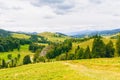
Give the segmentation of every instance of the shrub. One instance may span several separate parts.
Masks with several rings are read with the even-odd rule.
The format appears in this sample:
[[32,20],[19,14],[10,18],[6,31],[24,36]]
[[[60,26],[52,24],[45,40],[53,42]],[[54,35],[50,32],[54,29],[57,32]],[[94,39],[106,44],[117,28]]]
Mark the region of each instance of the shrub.
[[31,63],[31,60],[29,55],[26,55],[23,59],[23,64],[27,64]]

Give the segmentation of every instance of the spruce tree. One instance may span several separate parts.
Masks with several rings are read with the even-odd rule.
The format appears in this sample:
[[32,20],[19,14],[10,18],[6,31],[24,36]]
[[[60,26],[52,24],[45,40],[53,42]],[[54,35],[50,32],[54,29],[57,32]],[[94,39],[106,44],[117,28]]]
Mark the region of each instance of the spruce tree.
[[76,59],[83,59],[84,57],[84,50],[85,49],[81,48],[77,51],[76,55]]
[[119,57],[120,55],[120,36],[119,36],[116,43],[116,51]]
[[87,59],[91,58],[91,54],[89,46],[87,46],[87,47],[84,54],[84,58]]
[[102,37],[99,37],[95,38],[93,42],[92,53],[92,57],[94,58],[98,58],[105,57],[105,45],[102,39],[100,38]]
[[2,59],[2,68],[5,68],[6,67],[6,63],[4,59]]
[[115,51],[114,46],[112,41],[108,41],[110,42],[106,44],[106,53],[105,57],[114,57],[114,53]]

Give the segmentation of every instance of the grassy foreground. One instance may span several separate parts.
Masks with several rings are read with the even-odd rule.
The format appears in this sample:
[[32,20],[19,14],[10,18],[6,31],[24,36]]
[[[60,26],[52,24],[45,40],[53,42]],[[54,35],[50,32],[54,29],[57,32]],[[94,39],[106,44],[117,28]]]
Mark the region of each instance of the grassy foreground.
[[105,59],[92,59],[82,60],[66,61],[55,62],[43,63],[32,64],[18,67],[14,68],[2,69],[0,71],[0,80],[31,80],[120,80],[120,58],[112,58],[108,59],[104,58]]

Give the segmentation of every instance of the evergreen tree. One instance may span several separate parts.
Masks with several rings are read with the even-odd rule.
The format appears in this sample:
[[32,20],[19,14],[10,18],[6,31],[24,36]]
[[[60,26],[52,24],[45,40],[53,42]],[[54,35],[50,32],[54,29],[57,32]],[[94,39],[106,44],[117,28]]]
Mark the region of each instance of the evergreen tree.
[[83,59],[84,57],[84,50],[85,49],[81,48],[77,51],[76,55],[76,59]]
[[77,59],[77,54],[80,48],[79,44],[75,50],[75,59]]
[[2,66],[2,59],[0,57],[0,69]]
[[108,41],[110,42],[106,44],[106,53],[105,57],[114,57],[114,54],[115,50],[113,44],[113,42],[112,41]]
[[2,59],[2,68],[5,68],[6,67],[6,63],[4,59]]
[[91,58],[91,54],[89,46],[87,46],[87,47],[84,54],[84,58],[87,59]]
[[4,48],[1,44],[0,47],[0,52],[4,52]]
[[20,59],[21,55],[19,53],[17,56],[18,61]]
[[16,56],[14,59],[14,67],[18,66],[17,65],[17,61],[19,60]]
[[12,58],[11,63],[11,67],[14,67],[14,60]]
[[116,43],[116,51],[119,57],[120,55],[120,36],[119,36]]
[[73,54],[68,54],[68,58],[66,59],[70,60],[74,60],[75,59],[75,55]]
[[97,37],[99,38],[95,38],[93,42],[92,53],[92,57],[95,58],[100,58],[105,57],[105,45],[103,41],[102,42],[101,37]]

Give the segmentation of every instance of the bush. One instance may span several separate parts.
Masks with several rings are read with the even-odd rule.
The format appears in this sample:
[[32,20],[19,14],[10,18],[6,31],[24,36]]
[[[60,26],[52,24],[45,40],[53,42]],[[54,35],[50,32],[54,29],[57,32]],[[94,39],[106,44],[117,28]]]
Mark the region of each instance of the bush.
[[75,59],[75,55],[73,54],[68,54],[68,58],[66,59],[70,60],[74,60]]
[[8,59],[12,59],[12,54],[9,54],[7,55]]
[[56,60],[66,60],[66,54],[61,54],[60,56],[56,57]]
[[41,56],[39,58],[39,62],[45,62],[45,57]]
[[23,64],[27,64],[31,63],[31,60],[29,55],[26,55],[23,59]]

